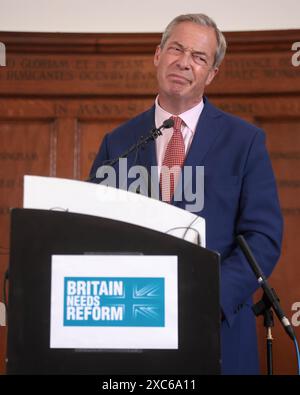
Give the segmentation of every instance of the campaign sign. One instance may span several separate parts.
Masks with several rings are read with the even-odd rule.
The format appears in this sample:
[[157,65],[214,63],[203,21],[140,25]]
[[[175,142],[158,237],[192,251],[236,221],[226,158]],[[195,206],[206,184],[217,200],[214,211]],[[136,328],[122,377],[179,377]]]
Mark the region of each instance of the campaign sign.
[[51,290],[50,348],[108,349],[178,349],[178,295],[177,272],[177,256],[112,255],[52,255]]
[[64,326],[144,326],[163,327],[165,323],[164,308],[164,278],[152,278],[100,277],[66,277],[64,288]]

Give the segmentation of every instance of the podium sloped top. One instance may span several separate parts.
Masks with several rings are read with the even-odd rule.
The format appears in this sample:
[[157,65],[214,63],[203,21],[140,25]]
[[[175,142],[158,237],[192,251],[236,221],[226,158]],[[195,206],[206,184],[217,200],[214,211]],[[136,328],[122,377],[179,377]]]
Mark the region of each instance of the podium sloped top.
[[57,210],[96,216],[125,222],[168,234],[205,247],[205,220],[197,215],[158,200],[147,197],[143,195],[102,185],[67,179],[50,177],[30,176],[24,176],[24,190],[23,207],[26,208],[50,210]]

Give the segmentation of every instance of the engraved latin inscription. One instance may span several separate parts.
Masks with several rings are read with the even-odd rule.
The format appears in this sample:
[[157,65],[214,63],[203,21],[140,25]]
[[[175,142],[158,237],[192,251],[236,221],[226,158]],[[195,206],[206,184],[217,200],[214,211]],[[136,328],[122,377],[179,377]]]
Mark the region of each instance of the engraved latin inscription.
[[54,111],[55,115],[60,117],[67,116],[73,116],[77,118],[88,118],[93,117],[105,119],[126,119],[131,117],[135,115],[140,112],[145,111],[152,103],[152,98],[148,101],[145,100],[141,101],[135,100],[131,102],[128,100],[111,101],[103,100],[102,102],[82,101],[74,103],[66,102],[58,102],[54,104]]
[[226,100],[218,99],[212,101],[223,110],[230,113],[237,114],[243,114],[253,116],[257,116],[261,114],[263,116],[267,115],[269,116],[273,114],[277,116],[282,114],[284,116],[290,115],[294,116],[296,115],[300,115],[300,101],[295,98],[295,99],[276,98],[276,99],[271,98],[267,99],[257,99],[253,100],[246,98],[241,99],[237,100],[236,98],[224,99]]
[[4,178],[0,179],[0,189],[13,189],[15,188],[17,184],[17,180],[13,179],[2,179]]
[[300,208],[282,208],[282,212],[284,216],[296,216],[300,215]]
[[285,188],[296,189],[300,188],[300,180],[277,180],[277,184],[279,188]]
[[274,80],[279,78],[290,79],[299,79],[300,77],[296,69],[290,65],[290,53],[285,53],[287,54],[278,55],[270,54],[269,56],[263,55],[230,55],[225,59],[224,66],[224,70],[222,70],[222,74],[225,79],[239,80],[246,81],[250,80],[254,82],[256,80]]
[[65,59],[59,60],[44,58],[21,58],[18,63],[14,64],[14,69],[8,66],[6,76],[8,80],[14,80],[18,81],[22,80],[35,81],[46,80],[44,81],[54,80],[63,81],[72,80],[73,76],[69,69],[70,69],[69,61]]
[[38,154],[35,152],[19,152],[7,151],[3,151],[1,152],[0,153],[0,161],[34,161],[38,160]]
[[147,89],[154,89],[156,85],[155,71],[152,60],[152,56],[130,55],[116,57],[111,55],[101,59],[94,56],[66,55],[56,55],[54,59],[48,55],[34,55],[30,56],[14,55],[13,62],[10,63],[1,74],[0,78],[12,83],[21,81],[28,82],[64,82],[64,89],[70,82],[72,90],[84,90],[90,87],[89,83],[94,83],[93,88],[98,87],[109,88],[113,87],[118,90],[125,88],[135,88],[143,92]]
[[240,58],[233,57],[229,57],[225,63],[225,74],[227,78],[237,79],[244,80],[250,80],[258,78],[259,72],[268,68],[272,67],[271,59],[267,58],[246,58],[238,57]]
[[285,160],[299,160],[300,158],[300,151],[292,151],[288,152],[271,152],[270,155],[271,159],[274,160],[282,159]]

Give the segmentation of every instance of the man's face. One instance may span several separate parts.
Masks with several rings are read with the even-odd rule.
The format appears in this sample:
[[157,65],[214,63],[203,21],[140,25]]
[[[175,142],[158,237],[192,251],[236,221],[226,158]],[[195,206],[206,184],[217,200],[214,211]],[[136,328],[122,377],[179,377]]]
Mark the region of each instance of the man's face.
[[182,22],[173,28],[170,36],[163,47],[158,46],[154,58],[154,64],[157,69],[157,77],[158,81],[160,102],[170,101],[171,100],[180,102],[188,109],[199,103],[203,95],[205,87],[210,84],[216,74],[218,69],[213,66],[217,45],[217,41],[215,33],[211,27],[201,26],[191,22]]

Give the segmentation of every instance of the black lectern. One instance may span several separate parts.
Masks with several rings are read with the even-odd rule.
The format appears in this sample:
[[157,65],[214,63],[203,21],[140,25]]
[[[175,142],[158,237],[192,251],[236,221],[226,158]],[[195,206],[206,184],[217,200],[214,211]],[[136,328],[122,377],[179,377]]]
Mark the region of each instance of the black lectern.
[[[219,331],[220,327],[219,300],[219,254],[180,239],[152,230],[118,221],[91,216],[58,211],[27,209],[13,209],[11,216],[11,249],[9,271],[8,350],[7,374],[154,374],[220,374],[220,344]],[[55,254],[117,254],[178,255],[178,325],[179,347],[174,350],[163,349],[115,350],[92,350],[58,349],[50,348],[50,324],[51,256]]]

